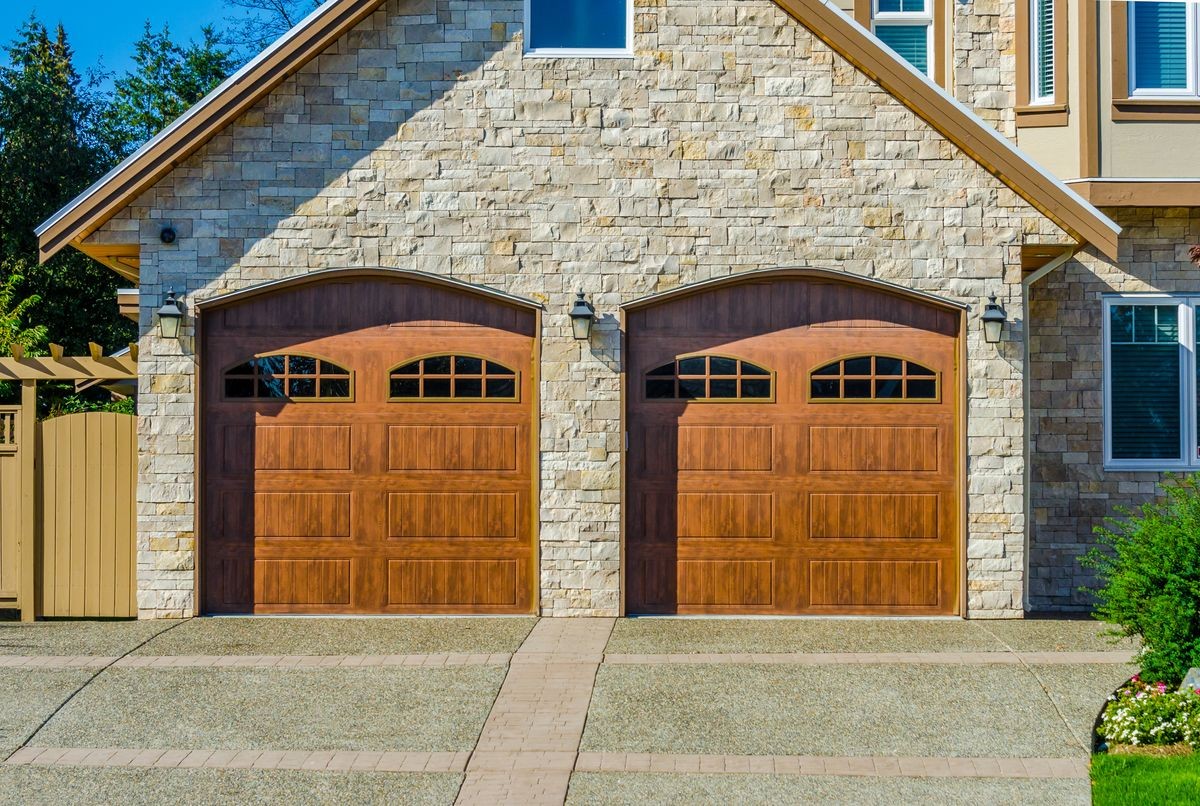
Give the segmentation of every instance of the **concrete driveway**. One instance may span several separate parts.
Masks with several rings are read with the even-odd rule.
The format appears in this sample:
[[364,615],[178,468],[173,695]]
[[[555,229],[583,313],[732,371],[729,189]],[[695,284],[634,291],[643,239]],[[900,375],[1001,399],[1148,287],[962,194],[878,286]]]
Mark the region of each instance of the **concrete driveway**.
[[200,619],[176,623],[0,623],[0,774],[0,803],[539,803],[703,803],[1090,802],[1087,767],[1093,721],[1107,694],[1131,674],[1130,645],[1113,646],[1094,623],[1074,621],[744,620],[695,619],[571,620],[429,618],[425,619]]

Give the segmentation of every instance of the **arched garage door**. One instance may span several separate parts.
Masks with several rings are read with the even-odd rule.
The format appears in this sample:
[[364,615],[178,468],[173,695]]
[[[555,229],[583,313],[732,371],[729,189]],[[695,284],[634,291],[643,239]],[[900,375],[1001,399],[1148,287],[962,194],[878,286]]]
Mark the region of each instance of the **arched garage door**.
[[949,614],[957,611],[960,568],[957,351],[960,311],[859,281],[843,281],[826,271],[752,276],[631,305],[627,317],[629,359],[628,424],[627,608],[631,613],[810,614]]
[[525,613],[533,610],[531,429],[536,405],[532,365],[535,312],[525,306],[454,287],[375,273],[348,275],[336,273],[238,296],[204,311],[201,317],[203,484],[201,535],[203,608],[212,613]]

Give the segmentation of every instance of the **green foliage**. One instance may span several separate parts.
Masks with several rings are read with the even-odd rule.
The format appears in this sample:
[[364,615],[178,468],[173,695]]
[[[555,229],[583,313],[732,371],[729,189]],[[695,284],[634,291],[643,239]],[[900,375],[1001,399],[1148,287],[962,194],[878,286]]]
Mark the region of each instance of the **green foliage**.
[[1189,803],[1200,803],[1200,755],[1157,757],[1100,754],[1093,757],[1091,769],[1093,804],[1097,806],[1127,806],[1132,803],[1141,806],[1172,806]]
[[1095,569],[1101,584],[1096,592],[1096,617],[1119,628],[1120,635],[1140,637],[1144,647],[1140,660],[1143,679],[1176,685],[1191,667],[1200,665],[1200,476],[1181,478],[1169,477],[1163,488],[1163,498],[1133,511],[1123,510],[1121,519],[1112,519],[1096,530],[1100,544],[1081,560],[1085,566]]
[[126,414],[136,414],[136,401],[132,398],[110,399],[106,392],[87,392],[89,393],[71,394],[54,398],[39,414],[42,420],[77,413],[104,411]]
[[102,138],[117,158],[123,158],[164,129],[224,80],[236,67],[231,50],[222,47],[218,36],[212,27],[203,28],[201,41],[182,46],[172,41],[168,25],[155,33],[147,21],[142,38],[136,44],[134,69],[115,81],[112,102],[101,112],[99,124]]
[[31,310],[40,300],[36,295],[19,299],[16,292],[25,279],[19,274],[6,271],[7,277],[0,276],[0,356],[10,354],[12,346],[21,346],[32,352],[46,341],[46,327],[42,325],[26,325]]

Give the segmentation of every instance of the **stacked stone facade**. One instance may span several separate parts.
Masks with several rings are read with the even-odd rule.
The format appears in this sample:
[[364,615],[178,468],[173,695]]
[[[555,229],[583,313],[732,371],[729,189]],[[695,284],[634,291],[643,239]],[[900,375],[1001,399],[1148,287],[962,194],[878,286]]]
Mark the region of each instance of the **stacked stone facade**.
[[[196,356],[194,340],[162,341],[152,328],[154,311],[167,287],[186,290],[189,302],[328,267],[381,266],[439,274],[537,300],[547,307],[541,337],[541,610],[546,615],[615,615],[620,604],[621,305],[638,297],[719,276],[765,268],[813,265],[886,280],[972,306],[967,329],[968,614],[977,617],[1012,617],[1023,613],[1025,518],[1020,246],[1024,241],[1063,242],[1067,236],[1005,186],[767,0],[719,4],[690,0],[637,4],[634,59],[539,59],[522,57],[521,0],[393,0],[186,161],[94,237],[142,244],[138,600],[144,617],[188,616],[196,607]],[[575,289],[586,290],[601,316],[590,344],[573,340],[567,315]],[[1014,323],[999,346],[984,344],[978,320],[983,300],[994,293]],[[159,230],[169,223],[179,236],[171,246],[159,243]]]
[[1155,499],[1164,474],[1151,472],[1105,471],[1103,459],[1103,388],[1102,295],[1139,292],[1197,293],[1200,273],[1188,258],[1188,248],[1200,241],[1200,210],[1193,208],[1117,208],[1104,211],[1124,229],[1118,263],[1087,257],[1072,261],[1033,286],[1030,295],[1030,427],[1033,443],[1031,463],[1031,538],[1029,558],[1029,603],[1031,610],[1089,610],[1093,575],[1079,564],[1078,557],[1095,544],[1094,528],[1123,508]]

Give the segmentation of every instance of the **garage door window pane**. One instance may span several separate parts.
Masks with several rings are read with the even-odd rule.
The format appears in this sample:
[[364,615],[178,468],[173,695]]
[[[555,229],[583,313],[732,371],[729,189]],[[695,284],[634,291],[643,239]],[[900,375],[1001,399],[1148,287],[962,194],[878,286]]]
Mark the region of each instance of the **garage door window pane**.
[[854,356],[813,369],[810,379],[810,399],[820,401],[842,400],[865,401],[938,400],[938,379],[935,371],[914,362],[891,356]]
[[512,401],[516,399],[516,373],[502,364],[479,357],[466,355],[439,355],[405,362],[390,372],[389,389],[391,400],[429,400],[438,401],[473,400],[493,400]]
[[1165,305],[1112,305],[1109,310],[1109,385],[1111,458],[1115,460],[1181,460],[1182,414],[1182,394],[1181,373],[1184,351],[1179,339],[1178,304]]
[[295,355],[274,355],[255,358],[226,371],[224,387],[226,399],[288,399],[296,401],[309,401],[327,399],[350,399],[352,390],[351,375],[348,370],[334,363],[309,356]]
[[772,400],[773,380],[769,370],[744,360],[727,356],[688,356],[648,370],[645,377],[645,398],[649,400],[707,400],[727,402],[741,400],[761,402]]

